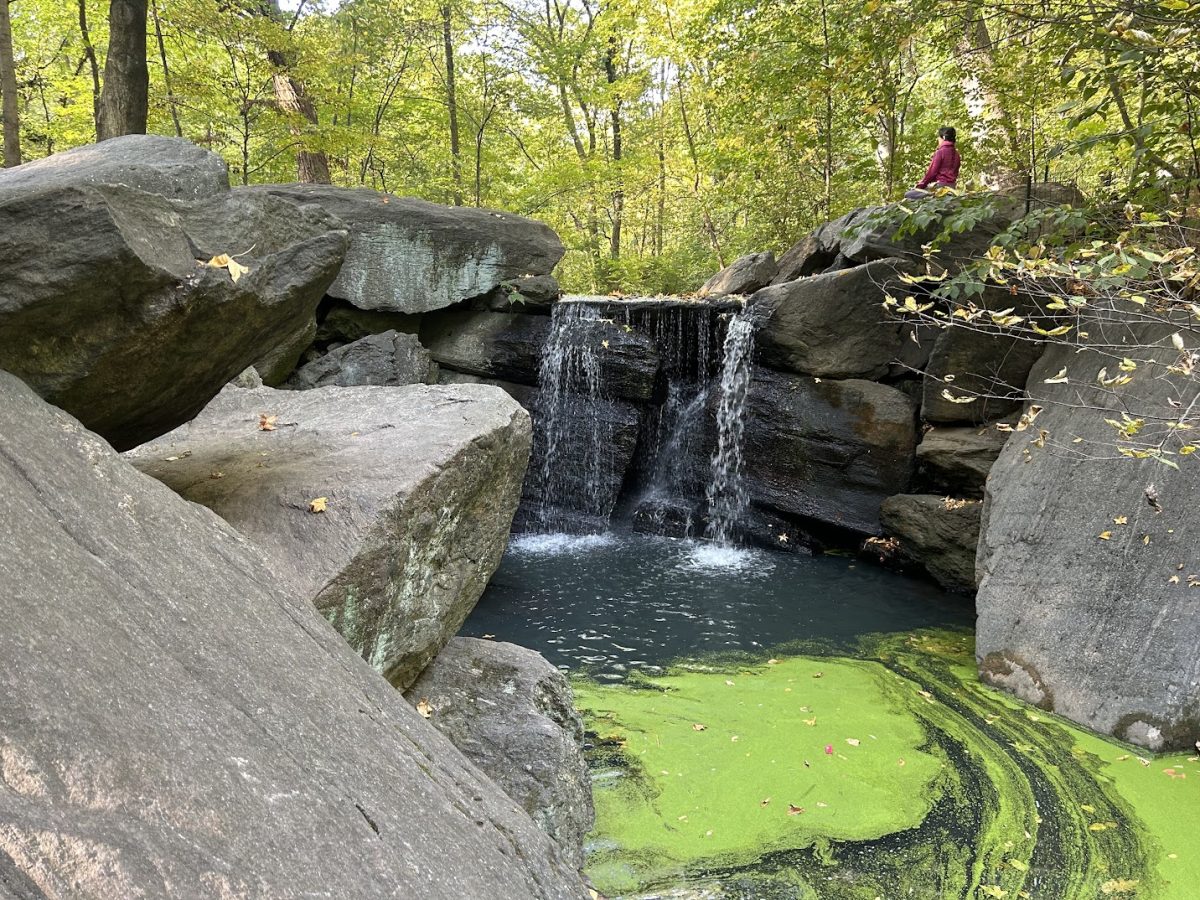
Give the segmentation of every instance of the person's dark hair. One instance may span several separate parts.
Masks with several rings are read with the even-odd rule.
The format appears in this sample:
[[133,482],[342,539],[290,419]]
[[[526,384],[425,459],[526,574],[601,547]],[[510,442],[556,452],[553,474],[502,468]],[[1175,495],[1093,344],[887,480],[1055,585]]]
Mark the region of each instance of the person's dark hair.
[[956,129],[953,127],[943,127],[938,130],[938,137],[953,143],[956,142]]

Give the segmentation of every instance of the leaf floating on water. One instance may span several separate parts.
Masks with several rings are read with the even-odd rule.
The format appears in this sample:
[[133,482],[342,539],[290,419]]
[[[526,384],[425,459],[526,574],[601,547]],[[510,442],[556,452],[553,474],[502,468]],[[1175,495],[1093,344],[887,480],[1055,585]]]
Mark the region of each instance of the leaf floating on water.
[[698,732],[706,730],[707,726],[703,724],[699,723],[695,723],[691,726],[693,730]]
[[779,661],[778,659],[772,658],[767,661],[768,666],[769,665],[776,665],[780,662]]
[[1014,869],[1021,872],[1027,872],[1029,868],[1027,863],[1018,859],[1013,858],[1008,860],[1009,865]]
[[735,686],[735,682],[731,680],[727,679],[726,678],[725,683],[728,686]]
[[734,735],[732,736],[731,737],[731,742],[735,742],[739,741],[739,737],[738,735]]
[[907,764],[906,763],[905,759],[901,758],[899,758],[897,764],[899,767],[903,767]]
[[816,716],[803,720],[804,724],[808,726],[815,726],[817,721]]
[[677,819],[677,821],[688,821],[688,817],[685,813],[684,815],[680,815]]
[[421,698],[416,706],[417,712],[423,717],[427,719],[431,718],[433,708],[427,698]]
[[312,500],[309,505],[309,512],[315,514],[323,513],[327,511],[328,497],[319,497]]
[[1145,767],[1149,767],[1151,764],[1150,760],[1142,757],[1138,757],[1138,761]]
[[788,815],[799,815],[805,813],[805,807],[800,807],[789,803],[788,811]]
[[814,678],[819,678],[823,677],[824,672],[816,672],[811,676]]
[[1127,893],[1131,893],[1140,882],[1134,879],[1113,879],[1106,882],[1101,885],[1101,892],[1106,895]]
[[827,808],[828,804],[824,802],[819,801],[815,804],[819,808]]
[[855,738],[847,738],[845,742],[851,746],[856,747],[860,745],[861,741]]
[[1132,757],[1128,754],[1124,754],[1117,757],[1115,761],[1126,761]]
[[998,900],[1008,897],[1008,891],[996,885],[981,886],[980,890],[983,895]]
[[771,802],[772,797],[767,797],[760,801],[760,807],[764,807],[768,806]]
[[834,752],[832,744],[826,744],[823,752],[827,755],[832,756]]

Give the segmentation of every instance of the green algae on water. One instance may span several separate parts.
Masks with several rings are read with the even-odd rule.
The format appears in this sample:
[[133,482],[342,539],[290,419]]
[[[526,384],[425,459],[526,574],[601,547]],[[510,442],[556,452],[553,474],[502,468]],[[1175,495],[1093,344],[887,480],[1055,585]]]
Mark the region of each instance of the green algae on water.
[[1143,763],[1130,749],[1096,738],[977,684],[969,635],[930,632],[876,639],[861,659],[799,655],[740,667],[724,659],[718,671],[681,671],[620,686],[577,680],[576,693],[596,739],[593,760],[598,824],[587,871],[610,896],[676,885],[713,886],[714,896],[779,897],[910,897],[1184,898],[1200,875],[1200,852],[1188,857],[1200,824],[1200,764],[1180,756]]

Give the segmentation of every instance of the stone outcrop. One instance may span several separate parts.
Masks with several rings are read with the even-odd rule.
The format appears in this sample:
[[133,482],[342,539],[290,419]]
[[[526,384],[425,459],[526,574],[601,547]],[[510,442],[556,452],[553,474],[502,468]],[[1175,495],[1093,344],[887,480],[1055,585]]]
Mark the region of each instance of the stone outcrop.
[[770,284],[780,271],[773,252],[768,251],[741,257],[720,271],[706,282],[697,294],[701,297],[719,297],[729,295],[749,294]]
[[879,533],[879,507],[887,496],[907,491],[912,474],[916,442],[915,411],[909,398],[893,388],[863,380],[828,381],[757,370],[751,387],[745,437],[746,481],[753,503],[779,512],[824,524],[867,533]]
[[343,301],[329,307],[319,321],[315,340],[322,345],[350,343],[372,335],[393,331],[415,335],[420,331],[421,315],[363,310],[351,306]]
[[532,385],[536,385],[542,351],[550,332],[550,321],[544,316],[478,311],[452,310],[425,316],[420,331],[421,341],[439,365],[462,373]]
[[0,893],[20,897],[414,897],[449,900],[478,896],[584,900],[589,892],[559,850],[524,813],[347,646],[307,601],[290,593],[288,574],[219,518],[136,471],[71,417],[44,404],[18,380],[0,372],[0,577],[4,584],[0,652]]
[[[1030,369],[1043,351],[1043,345],[1011,336],[982,332],[960,327],[951,327],[942,331],[935,341],[925,372],[921,415],[929,422],[944,424],[979,424],[1008,415],[1021,407]],[[974,398],[971,402],[954,402]]]
[[[149,440],[192,418],[232,377],[311,326],[316,306],[340,267],[346,245],[346,233],[328,216],[267,195],[221,193],[197,202],[170,201],[132,188],[92,186],[35,188],[32,181],[25,191],[0,195],[0,363],[51,402],[75,415],[121,449]],[[230,269],[207,266],[208,259],[232,253],[246,270],[235,283]]]
[[537,275],[518,278],[507,281],[481,299],[481,307],[500,312],[518,312],[550,315],[553,304],[563,295],[558,282],[552,275]]
[[344,188],[325,185],[278,185],[237,189],[244,192],[265,193],[299,203],[317,206],[346,224],[351,234],[346,260],[328,294],[363,309],[417,314],[446,307],[467,299],[485,295],[501,285],[527,275],[549,275],[565,251],[559,238],[547,225],[511,213],[467,207],[449,207],[411,198],[401,198],[363,188]]
[[956,496],[981,499],[988,474],[1008,439],[1008,434],[991,425],[965,428],[940,426],[930,428],[924,435],[916,451],[919,481],[926,486]]
[[7,195],[58,188],[121,185],[172,199],[193,200],[206,199],[229,190],[228,167],[218,155],[182,139],[151,135],[126,135],[95,144],[78,147],[15,167],[0,170],[0,201]]
[[[1153,459],[1126,459],[1117,452],[1117,432],[1104,420],[1126,412],[1149,423],[1131,444],[1176,450],[1183,442],[1167,433],[1154,431],[1156,421],[1174,422],[1197,401],[1197,381],[1166,371],[1182,355],[1171,346],[1170,330],[1120,323],[1089,323],[1090,340],[1098,345],[1131,346],[1129,353],[1143,360],[1127,385],[1105,391],[1096,382],[1096,373],[1122,351],[1074,353],[1070,347],[1053,347],[1035,368],[1029,382],[1043,410],[1031,430],[1013,433],[989,476],[977,562],[979,574],[977,652],[982,679],[1088,727],[1149,748],[1190,748],[1200,737],[1200,637],[1195,584],[1200,583],[1200,547],[1195,536],[1195,516],[1200,504],[1200,482],[1192,458],[1176,456],[1178,471]],[[1066,367],[1068,384],[1043,384]],[[1151,352],[1158,364],[1144,362]]]
[[[301,595],[311,599],[356,650],[397,687],[406,688],[463,623],[486,585],[505,548],[529,453],[530,419],[517,403],[495,387],[467,385],[439,387],[415,385],[402,388],[360,387],[294,391],[226,389],[193,422],[129,455],[133,463],[186,498],[213,510],[269,554]],[[270,431],[261,429],[262,415],[272,416]]]
[[582,750],[584,731],[567,678],[536,652],[511,644],[461,637],[451,640],[405,694],[408,699],[428,714],[429,721],[529,814],[544,831],[558,842],[566,859],[577,868],[584,866],[583,842],[594,822],[590,777]]
[[975,557],[978,542],[981,502],[934,495],[898,495],[886,499],[882,504],[880,518],[884,531],[900,540],[899,554],[902,561],[922,567],[946,590],[972,593],[975,589]]
[[294,389],[308,389],[327,386],[398,386],[424,383],[428,384],[437,383],[438,369],[430,354],[420,343],[415,335],[390,331],[373,335],[339,347],[298,369],[288,380],[287,386]]
[[902,348],[901,322],[888,316],[882,305],[887,292],[901,293],[895,283],[899,260],[883,260],[866,265],[810,277],[765,288],[752,296],[748,306],[763,323],[756,337],[757,358],[765,365],[780,370],[832,378],[876,378],[884,375]]

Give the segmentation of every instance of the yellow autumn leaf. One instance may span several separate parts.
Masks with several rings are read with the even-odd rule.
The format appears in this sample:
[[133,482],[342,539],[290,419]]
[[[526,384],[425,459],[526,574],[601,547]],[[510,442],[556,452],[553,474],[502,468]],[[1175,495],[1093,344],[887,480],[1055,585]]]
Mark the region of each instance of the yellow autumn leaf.
[[1009,865],[1014,869],[1021,872],[1028,872],[1028,864],[1021,860],[1013,858],[1008,860]]
[[232,281],[236,283],[249,269],[227,254],[220,254],[210,259],[207,264],[211,268],[225,268],[229,273]]
[[1113,518],[1114,524],[1121,525],[1126,525],[1128,521],[1128,516],[1117,516]]
[[311,514],[324,513],[327,509],[328,497],[318,497],[311,501],[309,505],[309,510]]
[[990,898],[996,898],[996,900],[1002,900],[1008,896],[1008,891],[996,885],[981,886],[980,890],[983,895]]
[[1112,539],[1112,531],[1102,531],[1098,536],[1099,539],[1107,541]]
[[953,395],[948,389],[944,389],[941,393],[942,398],[954,404],[968,404],[976,401],[978,397],[972,396],[964,396],[960,397]]
[[1063,367],[1054,377],[1043,380],[1045,384],[1063,384],[1068,383],[1067,368]]

